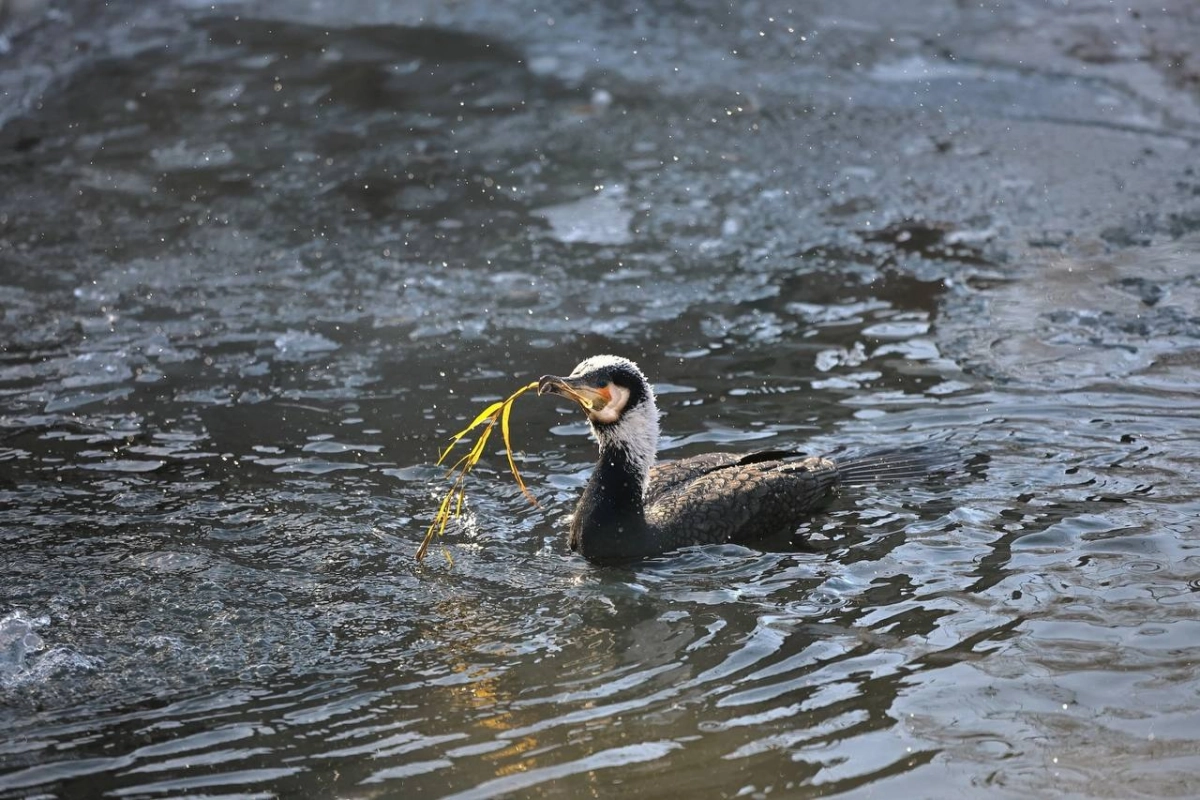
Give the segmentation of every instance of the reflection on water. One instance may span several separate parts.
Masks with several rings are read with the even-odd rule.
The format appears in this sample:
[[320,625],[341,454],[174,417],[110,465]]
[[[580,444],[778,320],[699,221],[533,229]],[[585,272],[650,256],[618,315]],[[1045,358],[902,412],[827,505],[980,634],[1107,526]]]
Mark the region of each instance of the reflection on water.
[[[1196,248],[1185,240],[1116,253],[992,261],[992,226],[901,222],[869,231],[848,188],[865,175],[819,157],[809,169],[842,175],[821,191],[778,187],[732,111],[678,142],[663,119],[690,125],[690,100],[618,95],[612,109],[588,105],[593,95],[491,38],[386,26],[335,31],[295,24],[195,19],[173,49],[134,50],[77,74],[32,117],[45,134],[4,156],[8,181],[29,188],[0,209],[7,231],[38,232],[35,247],[4,239],[0,427],[0,797],[51,796],[600,796],[825,795],[862,790],[901,797],[988,790],[1013,796],[1103,794],[1134,780],[1149,795],[1195,786],[1197,686],[1188,655],[1196,638],[1199,403],[1193,393],[1199,309]],[[595,452],[579,419],[532,397],[516,406],[513,435],[537,508],[511,487],[502,458],[479,464],[466,514],[440,544],[453,559],[412,560],[438,496],[436,449],[485,402],[605,350],[636,357],[660,389],[666,455],[792,445],[818,452],[942,441],[964,452],[964,473],[946,481],[849,492],[790,541],[693,549],[622,569],[595,569],[566,550],[566,521]],[[762,114],[753,123],[764,136],[787,137],[796,119]],[[931,171],[943,152],[909,153]]]

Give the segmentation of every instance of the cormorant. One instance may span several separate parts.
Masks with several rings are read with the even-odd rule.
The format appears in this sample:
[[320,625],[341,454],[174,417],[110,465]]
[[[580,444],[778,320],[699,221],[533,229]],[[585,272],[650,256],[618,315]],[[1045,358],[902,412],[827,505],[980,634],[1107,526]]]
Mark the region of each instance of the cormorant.
[[659,436],[659,414],[651,386],[635,363],[619,356],[603,355],[584,359],[567,378],[548,375],[539,379],[538,394],[557,394],[581,405],[599,444],[599,460],[579,502],[570,527],[570,547],[590,561],[604,563],[630,561],[693,545],[751,541],[795,530],[798,524],[841,486],[922,477],[942,464],[920,450],[882,452],[839,464],[830,459],[781,450],[762,451],[743,455],[712,452],[655,465]]

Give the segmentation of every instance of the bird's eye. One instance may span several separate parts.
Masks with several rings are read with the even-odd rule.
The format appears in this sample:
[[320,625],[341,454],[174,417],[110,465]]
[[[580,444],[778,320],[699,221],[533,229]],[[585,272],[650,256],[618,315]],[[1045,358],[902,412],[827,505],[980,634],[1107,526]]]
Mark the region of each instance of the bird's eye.
[[601,389],[605,389],[610,385],[611,381],[606,378],[601,378],[597,383],[597,388]]

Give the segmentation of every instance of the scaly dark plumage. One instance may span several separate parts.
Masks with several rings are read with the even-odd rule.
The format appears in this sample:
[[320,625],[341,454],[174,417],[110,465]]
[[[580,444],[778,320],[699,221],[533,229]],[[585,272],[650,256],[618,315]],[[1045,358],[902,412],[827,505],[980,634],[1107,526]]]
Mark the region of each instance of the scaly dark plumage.
[[605,563],[625,561],[656,555],[690,545],[750,541],[790,531],[841,486],[918,477],[943,464],[929,455],[916,450],[884,452],[839,464],[827,458],[809,457],[789,451],[765,451],[743,455],[709,453],[655,465],[659,434],[658,412],[651,386],[634,362],[615,356],[595,356],[580,363],[568,377],[545,376],[539,380],[539,394],[557,394],[581,404],[601,448],[599,461],[583,493],[571,525],[570,546],[590,561]]

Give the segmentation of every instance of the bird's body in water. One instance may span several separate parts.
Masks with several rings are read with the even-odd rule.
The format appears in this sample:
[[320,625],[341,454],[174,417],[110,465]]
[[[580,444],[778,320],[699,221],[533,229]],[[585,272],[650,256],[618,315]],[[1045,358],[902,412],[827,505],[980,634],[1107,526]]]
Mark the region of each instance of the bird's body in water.
[[599,444],[600,457],[576,510],[570,530],[570,547],[592,562],[607,563],[635,560],[692,545],[751,541],[791,531],[842,486],[919,478],[938,465],[921,451],[887,451],[843,462],[786,451],[762,451],[744,455],[709,453],[656,464],[659,430],[658,410],[650,384],[633,361],[615,356],[596,356],[581,362],[568,377],[546,376],[539,380],[538,394],[557,394],[581,404]]

